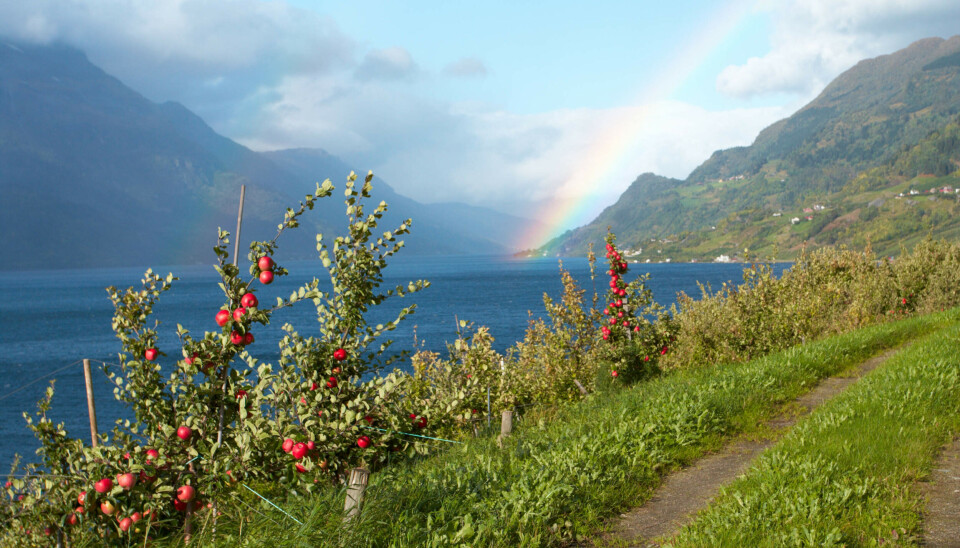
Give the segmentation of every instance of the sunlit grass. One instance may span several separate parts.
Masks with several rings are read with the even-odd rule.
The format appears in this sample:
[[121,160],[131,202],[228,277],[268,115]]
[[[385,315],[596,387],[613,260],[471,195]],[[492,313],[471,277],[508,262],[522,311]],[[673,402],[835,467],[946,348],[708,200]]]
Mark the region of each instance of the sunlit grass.
[[916,480],[929,474],[939,448],[960,428],[960,327],[956,326],[927,337],[890,359],[886,364],[796,426],[781,443],[761,457],[756,467],[732,485],[677,538],[677,545],[688,546],[874,545],[895,540],[900,544],[915,545],[920,540],[922,499],[912,486]]
[[[259,546],[423,546],[458,545],[535,546],[585,538],[595,533],[610,517],[647,499],[665,473],[719,445],[722,440],[753,429],[782,404],[811,388],[819,379],[837,373],[877,353],[947,324],[956,314],[947,313],[879,325],[773,354],[750,362],[669,374],[629,389],[607,391],[555,412],[528,413],[501,449],[492,438],[478,439],[418,462],[392,467],[373,475],[361,517],[346,527],[342,521],[344,490],[330,489],[312,498],[277,500],[303,526],[251,497],[242,504],[226,505],[215,537],[208,526],[195,539],[200,543]],[[284,499],[282,484],[269,491],[269,496]]]

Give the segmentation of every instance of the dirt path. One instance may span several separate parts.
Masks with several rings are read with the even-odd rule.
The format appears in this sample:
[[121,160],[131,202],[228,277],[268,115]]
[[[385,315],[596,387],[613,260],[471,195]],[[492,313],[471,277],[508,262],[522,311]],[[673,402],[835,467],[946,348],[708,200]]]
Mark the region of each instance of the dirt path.
[[924,513],[924,546],[944,548],[949,547],[960,547],[960,435],[942,450],[942,452],[928,482],[922,487],[927,501]]
[[701,458],[691,466],[668,476],[649,500],[641,507],[622,515],[612,531],[600,539],[599,545],[658,546],[656,538],[669,538],[694,517],[695,513],[704,507],[716,496],[720,488],[741,475],[759,454],[769,447],[799,419],[844,390],[864,375],[877,367],[899,349],[893,349],[862,363],[851,375],[825,378],[817,387],[785,407],[790,410],[766,424],[775,432],[768,440],[739,440],[723,448],[718,452]]

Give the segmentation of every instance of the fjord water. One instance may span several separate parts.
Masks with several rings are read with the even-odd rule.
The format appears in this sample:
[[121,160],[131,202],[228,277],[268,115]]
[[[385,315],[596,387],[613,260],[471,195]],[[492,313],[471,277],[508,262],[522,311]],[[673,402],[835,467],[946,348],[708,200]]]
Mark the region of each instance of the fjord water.
[[[24,425],[23,411],[33,412],[50,379],[56,379],[56,392],[50,417],[56,422],[64,422],[70,436],[90,440],[81,358],[116,363],[120,345],[111,329],[112,307],[104,288],[139,286],[145,268],[117,268],[93,270],[60,270],[0,273],[0,475],[5,474],[16,452],[32,463],[37,443]],[[420,348],[444,353],[446,343],[455,340],[457,319],[489,327],[500,352],[522,338],[529,319],[543,315],[542,294],[559,297],[561,286],[557,258],[516,259],[486,256],[448,256],[440,257],[395,257],[384,272],[384,289],[422,278],[432,282],[426,290],[400,299],[391,299],[370,315],[372,325],[392,320],[400,308],[416,303],[418,310],[390,335],[396,351],[414,348],[414,328]],[[216,330],[214,316],[223,301],[212,266],[154,267],[161,276],[171,271],[178,279],[155,307],[154,318],[160,321],[158,347],[165,355],[157,361],[168,364],[181,357],[176,331],[177,322],[200,338],[204,330]],[[718,289],[724,281],[741,282],[742,264],[630,264],[629,281],[645,271],[651,274],[650,286],[658,303],[667,306],[675,302],[678,291],[699,297],[698,281]],[[291,323],[303,336],[317,334],[316,311],[310,301],[277,312],[269,326],[253,328],[257,340],[248,350],[260,360],[275,361],[283,324]],[[267,286],[255,285],[262,308],[316,276],[324,281],[324,273],[316,261],[284,263],[291,274]],[[93,371],[99,430],[108,431],[116,418],[125,416],[124,410],[114,399],[110,382],[94,362]],[[595,286],[590,277],[589,264],[585,258],[567,258],[562,263],[589,295],[606,290],[605,262],[599,262]],[[777,275],[789,265],[776,265]],[[61,367],[66,369],[41,380]]]

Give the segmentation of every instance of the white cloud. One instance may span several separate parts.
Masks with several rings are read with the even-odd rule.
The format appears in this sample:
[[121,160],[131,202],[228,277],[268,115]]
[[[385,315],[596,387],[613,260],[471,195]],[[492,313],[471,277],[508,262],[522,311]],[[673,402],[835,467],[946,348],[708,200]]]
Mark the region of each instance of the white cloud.
[[479,59],[472,57],[466,57],[460,59],[445,66],[442,73],[447,76],[460,78],[479,77],[485,77],[488,71],[484,63]]
[[255,0],[175,0],[163,2],[141,2],[129,0],[32,0],[28,2],[0,2],[0,35],[35,43],[63,42],[84,50],[92,62],[154,100],[180,100],[188,104],[204,102],[225,103],[243,98],[263,84],[270,85],[291,74],[323,74],[354,66],[356,44],[328,18],[278,2],[263,2]]
[[717,88],[720,92],[737,97],[748,97],[761,94],[785,92],[807,95],[817,92],[838,75],[862,59],[889,53],[902,48],[919,39],[932,36],[949,37],[960,32],[960,3],[955,0],[797,0],[784,3],[766,3],[765,7],[770,10],[775,27],[771,39],[771,51],[764,56],[750,58],[743,64],[726,67],[717,78]]
[[361,81],[384,80],[412,80],[420,72],[419,68],[408,51],[400,47],[393,47],[384,49],[374,50],[367,53],[355,72],[356,78]]
[[532,114],[517,114],[481,104],[450,104],[402,93],[375,81],[345,87],[330,80],[301,77],[288,79],[268,93],[277,99],[266,106],[256,134],[242,141],[254,148],[283,148],[297,146],[317,146],[354,161],[359,170],[371,169],[402,193],[424,202],[461,201],[490,205],[523,215],[525,205],[553,197],[602,140],[627,119],[641,120],[614,144],[618,151],[605,166],[604,184],[572,184],[572,194],[582,196],[602,194],[611,204],[639,173],[647,171],[683,178],[716,149],[750,143],[761,129],[787,113],[779,107],[712,112],[682,102],[663,102],[639,107],[600,109],[571,109]]

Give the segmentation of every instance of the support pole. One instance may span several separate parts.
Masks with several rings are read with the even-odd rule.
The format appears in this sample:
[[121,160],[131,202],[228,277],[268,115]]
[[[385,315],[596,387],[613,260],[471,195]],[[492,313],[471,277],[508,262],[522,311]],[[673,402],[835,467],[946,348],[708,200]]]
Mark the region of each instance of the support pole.
[[501,433],[501,439],[508,437],[512,431],[512,422],[513,410],[505,410],[502,412]]
[[367,487],[370,472],[365,468],[359,467],[351,470],[349,478],[345,504],[345,521],[349,521],[359,514],[366,487]]
[[245,190],[245,185],[241,185],[240,199],[237,223],[237,227],[235,235],[235,242],[233,258],[233,265],[238,266],[238,258],[240,238],[242,220],[244,204]]
[[487,402],[487,425],[489,430],[491,423],[491,390],[488,385]]
[[575,379],[574,382],[579,390],[583,396],[587,396],[588,395],[588,391],[586,389],[579,381]]
[[90,363],[90,359],[83,359],[83,366],[85,379],[87,402],[92,444],[94,448],[98,446],[98,435],[94,396],[92,382]]
[[[219,410],[217,440],[218,448],[222,443],[222,436],[224,425],[225,404],[227,385],[227,381],[229,369],[229,365],[226,365],[222,373],[221,400]],[[245,185],[241,185],[240,197],[233,260],[233,265],[236,267],[238,263],[239,243],[243,212],[245,193]]]

